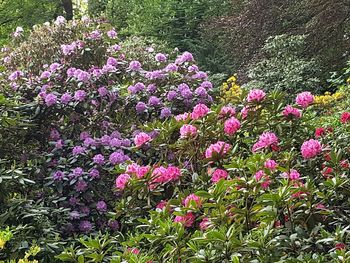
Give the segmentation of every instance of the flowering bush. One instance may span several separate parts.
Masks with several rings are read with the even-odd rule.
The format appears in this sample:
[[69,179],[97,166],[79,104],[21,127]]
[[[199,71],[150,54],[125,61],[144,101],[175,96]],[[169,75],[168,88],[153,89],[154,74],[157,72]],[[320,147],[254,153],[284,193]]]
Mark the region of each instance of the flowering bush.
[[[309,92],[302,92],[295,96],[293,104],[285,99],[286,94],[279,92],[266,93],[258,87],[251,90],[240,89],[233,76],[222,89],[222,93],[233,95],[219,98],[217,103],[211,96],[212,83],[208,81],[206,73],[199,70],[191,53],[185,52],[174,57],[153,46],[141,47],[130,40],[120,40],[116,31],[106,24],[90,20],[68,22],[61,18],[41,29],[48,34],[54,55],[46,66],[41,59],[33,59],[33,65],[28,65],[21,47],[4,50],[3,59],[9,62],[2,74],[6,99],[17,101],[26,106],[10,109],[25,115],[29,124],[24,135],[28,142],[13,159],[18,162],[15,174],[23,171],[32,185],[5,198],[5,206],[1,208],[0,222],[15,228],[29,223],[27,243],[38,238],[43,260],[53,261],[52,254],[59,252],[64,242],[70,243],[56,259],[81,262],[87,260],[118,262],[231,262],[270,262],[298,260],[304,262],[312,260],[319,262],[335,259],[350,260],[350,254],[347,250],[349,201],[349,113],[345,110],[339,117],[339,126],[321,130],[314,121],[318,109],[314,95]],[[77,31],[68,41],[53,41],[51,32]],[[6,245],[16,250],[13,242],[24,234],[20,227]],[[31,199],[20,202],[16,214],[12,210],[17,196]],[[13,253],[9,250],[0,255],[4,257]],[[7,160],[4,171],[11,166]],[[81,237],[78,244],[74,237]]]

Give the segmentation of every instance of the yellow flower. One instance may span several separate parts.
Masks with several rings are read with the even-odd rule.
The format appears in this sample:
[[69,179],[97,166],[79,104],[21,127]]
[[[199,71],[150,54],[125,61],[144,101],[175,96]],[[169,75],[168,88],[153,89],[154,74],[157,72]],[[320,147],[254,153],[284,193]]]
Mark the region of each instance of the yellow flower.
[[0,249],[3,249],[5,247],[6,241],[4,239],[0,239]]

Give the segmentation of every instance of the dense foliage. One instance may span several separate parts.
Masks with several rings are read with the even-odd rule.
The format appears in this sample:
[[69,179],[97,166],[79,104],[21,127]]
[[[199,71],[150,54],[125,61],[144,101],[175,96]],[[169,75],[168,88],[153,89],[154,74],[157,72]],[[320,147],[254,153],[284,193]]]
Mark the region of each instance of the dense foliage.
[[[349,67],[331,79],[335,94],[313,95],[309,90],[315,89],[318,79],[307,77],[316,67],[315,61],[305,60],[299,52],[304,37],[279,36],[266,43],[265,52],[275,52],[280,59],[266,58],[267,70],[260,61],[251,72],[261,86],[240,87],[236,76],[232,76],[221,86],[215,86],[199,68],[193,54],[156,44],[147,38],[137,37],[120,38],[118,32],[104,20],[83,19],[68,21],[61,16],[52,22],[37,26],[30,32],[17,30],[10,44],[2,49],[0,75],[0,148],[0,259],[14,262],[112,262],[346,262],[350,260],[349,244],[350,156]],[[287,71],[282,57],[291,60],[290,78],[282,78]],[[271,78],[264,80],[262,71]],[[268,74],[279,69],[276,75]]]

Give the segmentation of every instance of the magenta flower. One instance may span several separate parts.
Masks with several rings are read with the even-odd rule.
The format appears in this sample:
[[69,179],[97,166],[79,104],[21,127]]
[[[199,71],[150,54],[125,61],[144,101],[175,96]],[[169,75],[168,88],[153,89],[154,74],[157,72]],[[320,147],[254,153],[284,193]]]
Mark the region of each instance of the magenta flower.
[[176,216],[174,220],[174,222],[178,222],[182,224],[186,227],[191,227],[193,224],[195,220],[195,217],[192,212],[188,212],[186,215],[182,216]]
[[265,168],[270,170],[273,171],[276,169],[277,165],[276,161],[269,159],[265,161],[264,166]]
[[218,141],[217,143],[213,144],[212,144],[206,149],[205,153],[205,157],[208,158],[212,158],[214,153],[215,153],[221,157],[223,157],[230,149],[231,147],[232,146],[222,141]]
[[194,137],[196,136],[198,132],[196,127],[192,125],[188,124],[184,124],[180,129],[180,137],[183,138]]
[[224,126],[224,130],[225,134],[229,135],[233,135],[235,133],[239,130],[241,126],[239,120],[234,117],[231,117],[231,118],[225,121]]
[[259,170],[259,171],[255,173],[254,178],[255,176],[256,181],[260,181],[263,177],[265,177],[266,174],[265,173],[263,170]]
[[218,181],[222,179],[226,179],[228,176],[228,174],[226,170],[220,169],[216,169],[213,173],[211,179],[211,180],[213,183],[217,183]]
[[272,132],[265,132],[259,136],[259,138],[258,142],[254,144],[252,149],[254,153],[255,152],[262,149],[267,148],[271,146],[277,146],[278,142],[278,137]]
[[247,101],[250,102],[259,102],[263,100],[265,98],[266,94],[263,90],[258,89],[254,89],[250,91],[247,97]]
[[289,175],[289,179],[292,180],[299,180],[300,178],[300,174],[297,170],[291,169]]
[[312,92],[301,92],[303,93],[299,93],[296,98],[296,103],[303,108],[307,108],[309,105],[313,103],[314,99],[314,96],[310,93]]
[[301,147],[301,152],[304,159],[309,159],[313,158],[322,152],[322,147],[320,142],[316,140],[312,139],[309,140],[304,142]]
[[131,178],[128,174],[122,174],[117,177],[115,182],[116,188],[123,190],[126,186],[126,185]]
[[147,134],[143,132],[142,132],[138,134],[137,134],[134,139],[134,140],[136,147],[140,147],[146,143],[150,141],[151,141],[151,137]]

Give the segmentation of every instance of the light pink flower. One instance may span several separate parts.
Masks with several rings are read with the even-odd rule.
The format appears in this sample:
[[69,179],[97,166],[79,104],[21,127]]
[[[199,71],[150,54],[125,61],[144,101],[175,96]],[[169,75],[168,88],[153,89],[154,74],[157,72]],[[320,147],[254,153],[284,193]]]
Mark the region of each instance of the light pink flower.
[[152,140],[152,138],[147,134],[143,132],[142,132],[138,134],[137,134],[134,139],[134,140],[136,147],[140,147],[146,143]]
[[224,132],[228,135],[232,135],[238,131],[240,129],[241,125],[239,121],[239,120],[234,117],[231,117],[231,118],[225,121],[224,126]]
[[199,226],[202,231],[206,230],[210,225],[211,223],[208,217],[206,217],[200,222]]
[[182,114],[180,114],[175,116],[175,120],[179,122],[179,121],[183,121],[187,119],[188,118],[190,114],[186,112]]
[[250,91],[247,97],[247,101],[250,102],[259,102],[263,100],[265,98],[266,94],[263,90],[258,89],[254,89]]
[[210,110],[205,104],[198,104],[193,108],[193,112],[191,113],[191,117],[194,121],[195,120],[199,119],[207,115]]
[[320,142],[316,140],[312,139],[309,140],[304,142],[301,147],[301,152],[304,159],[310,159],[316,156],[320,153],[322,152],[322,147]]
[[180,129],[180,136],[181,138],[194,137],[197,135],[197,131],[198,132],[196,127],[192,125],[188,124],[184,124]]
[[126,174],[122,174],[117,177],[115,182],[116,188],[123,190],[128,182],[131,178],[130,175]]
[[231,117],[235,115],[236,113],[235,108],[234,108],[230,106],[225,106],[221,108],[219,115],[219,117]]
[[299,93],[296,98],[296,103],[303,108],[307,108],[309,105],[313,103],[314,99],[314,96],[310,93],[312,92],[301,92],[303,93]]

